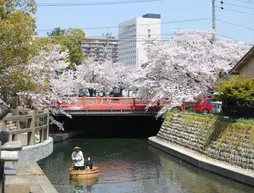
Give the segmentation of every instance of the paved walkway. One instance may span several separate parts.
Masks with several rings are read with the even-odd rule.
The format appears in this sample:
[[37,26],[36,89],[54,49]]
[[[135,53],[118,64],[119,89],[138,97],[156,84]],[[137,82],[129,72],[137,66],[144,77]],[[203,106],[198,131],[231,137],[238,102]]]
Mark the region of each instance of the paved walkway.
[[150,145],[151,145],[172,155],[176,157],[192,164],[203,169],[214,172],[221,175],[249,185],[254,186],[254,171],[248,170],[246,170],[240,167],[234,166],[228,163],[212,159],[199,153],[187,148],[174,144],[160,138],[156,137],[150,137],[148,141]]
[[39,164],[32,164],[30,165],[25,167],[16,169],[16,175],[25,179],[29,182],[30,188],[30,193],[57,193],[56,189],[54,187],[48,179],[44,173],[38,165]]

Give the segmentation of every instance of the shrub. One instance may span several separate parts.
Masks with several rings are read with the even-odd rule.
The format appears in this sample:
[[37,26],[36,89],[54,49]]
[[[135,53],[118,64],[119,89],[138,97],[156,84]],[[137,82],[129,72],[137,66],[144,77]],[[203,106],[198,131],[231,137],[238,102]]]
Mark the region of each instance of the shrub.
[[220,94],[215,98],[218,100],[228,103],[234,103],[240,105],[249,105],[253,106],[254,104],[254,81],[251,79],[249,79],[242,75],[238,76],[231,76],[226,79],[221,79],[215,87],[217,91]]

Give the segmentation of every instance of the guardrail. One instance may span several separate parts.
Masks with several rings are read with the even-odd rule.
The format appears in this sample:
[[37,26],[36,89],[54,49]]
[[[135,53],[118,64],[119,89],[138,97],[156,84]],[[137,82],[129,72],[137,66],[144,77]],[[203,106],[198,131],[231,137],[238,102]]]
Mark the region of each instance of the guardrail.
[[254,107],[243,106],[229,105],[222,105],[222,112],[221,112],[223,116],[225,116],[237,118],[254,118]]
[[[57,103],[55,100],[55,103],[52,103],[52,107],[57,106],[57,105],[62,108],[66,110],[82,110],[86,111],[93,110],[98,111],[127,110],[133,111],[134,110],[145,110],[146,106],[144,102],[144,100],[135,98],[119,97],[67,97],[65,98],[61,98],[61,103]],[[160,108],[158,104],[156,104],[149,108],[152,109],[156,109]]]
[[48,139],[49,135],[49,111],[47,110],[42,111],[32,110],[17,110],[15,114],[16,115],[8,115],[0,121],[0,130],[8,130],[10,133],[10,137],[9,141],[14,141],[21,140],[19,139],[21,135],[25,136],[25,140],[23,143],[26,145],[34,145],[37,141],[37,143],[41,143]]

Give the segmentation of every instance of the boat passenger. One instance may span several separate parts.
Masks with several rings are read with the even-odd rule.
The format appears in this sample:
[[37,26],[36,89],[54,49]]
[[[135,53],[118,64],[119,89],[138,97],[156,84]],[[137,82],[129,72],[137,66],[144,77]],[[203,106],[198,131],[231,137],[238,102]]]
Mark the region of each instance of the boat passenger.
[[90,157],[88,157],[86,164],[86,170],[92,169],[93,168],[93,164]]
[[76,170],[80,170],[84,169],[84,159],[83,154],[80,147],[75,147],[73,148],[74,152],[72,154],[72,159],[74,162],[74,164],[73,169]]

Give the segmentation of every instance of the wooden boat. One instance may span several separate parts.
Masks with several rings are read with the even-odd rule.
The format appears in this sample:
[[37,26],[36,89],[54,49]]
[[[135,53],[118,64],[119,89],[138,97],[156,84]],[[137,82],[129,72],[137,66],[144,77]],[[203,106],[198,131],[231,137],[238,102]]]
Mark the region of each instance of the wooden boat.
[[95,167],[94,165],[93,169],[87,170],[73,170],[73,168],[70,168],[69,170],[69,174],[71,179],[85,179],[94,178],[98,176],[99,171],[98,167]]

